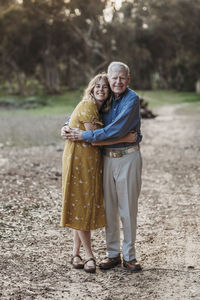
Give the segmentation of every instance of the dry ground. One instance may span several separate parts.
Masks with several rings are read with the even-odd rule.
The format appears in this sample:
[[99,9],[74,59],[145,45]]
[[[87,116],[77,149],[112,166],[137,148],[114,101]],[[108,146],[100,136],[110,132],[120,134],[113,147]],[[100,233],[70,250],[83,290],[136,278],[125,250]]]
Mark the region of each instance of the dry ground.
[[[85,299],[109,300],[136,299],[158,299],[162,300],[175,299],[200,299],[200,242],[199,170],[199,156],[200,144],[199,133],[200,125],[198,114],[184,113],[181,106],[171,106],[158,109],[159,116],[154,120],[143,120],[143,130],[144,138],[142,144],[143,166],[143,186],[139,204],[137,243],[137,257],[143,267],[143,271],[138,274],[127,273],[121,266],[106,272],[98,270],[96,274],[89,275],[82,270],[78,271],[72,268],[69,262],[72,248],[72,232],[68,229],[60,228],[59,223],[61,208],[61,161],[63,142],[59,140],[57,144],[28,147],[1,145],[0,155],[1,203],[1,252],[0,271],[1,299],[38,299],[70,299],[74,300]],[[105,234],[103,229],[93,232],[93,238],[94,252],[98,262],[105,256]],[[6,135],[9,127],[18,128],[17,115],[5,126],[5,116],[0,123],[2,132]],[[24,132],[29,131],[27,127],[31,120],[25,119]],[[32,131],[33,137],[38,127],[35,122]]]

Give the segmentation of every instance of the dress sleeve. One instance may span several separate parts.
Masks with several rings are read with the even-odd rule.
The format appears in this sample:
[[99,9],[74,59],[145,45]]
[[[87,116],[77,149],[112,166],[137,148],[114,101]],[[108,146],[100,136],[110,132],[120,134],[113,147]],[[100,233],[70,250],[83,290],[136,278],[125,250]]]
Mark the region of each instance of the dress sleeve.
[[82,101],[80,104],[78,112],[78,116],[79,122],[84,123],[91,123],[98,126],[103,126],[103,122],[101,120],[97,109],[96,104],[91,101]]

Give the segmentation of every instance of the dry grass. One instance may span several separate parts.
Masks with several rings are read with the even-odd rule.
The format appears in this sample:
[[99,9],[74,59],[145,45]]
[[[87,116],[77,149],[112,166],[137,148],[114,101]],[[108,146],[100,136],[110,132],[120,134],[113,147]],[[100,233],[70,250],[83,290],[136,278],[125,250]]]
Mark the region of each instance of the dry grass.
[[0,143],[4,145],[14,146],[22,146],[45,145],[54,144],[60,141],[60,129],[66,118],[66,114],[60,115],[45,115],[41,116],[30,114],[25,111],[19,110],[12,110],[8,111],[2,111],[0,115],[0,126],[1,130],[0,135]]

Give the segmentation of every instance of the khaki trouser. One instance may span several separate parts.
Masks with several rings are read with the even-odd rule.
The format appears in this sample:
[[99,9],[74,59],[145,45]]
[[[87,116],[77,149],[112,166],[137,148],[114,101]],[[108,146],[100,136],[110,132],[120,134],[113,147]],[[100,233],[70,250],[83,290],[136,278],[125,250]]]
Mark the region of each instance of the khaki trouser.
[[135,245],[137,221],[138,199],[141,188],[141,181],[142,161],[140,152],[139,150],[123,156],[119,158],[111,158],[104,155],[104,171],[103,175],[104,195],[106,218],[107,225],[106,226],[106,232],[107,254],[110,258],[116,257],[120,252],[120,232],[119,215],[121,220],[123,229],[123,245],[122,250],[123,256],[126,261],[129,261],[135,258]]

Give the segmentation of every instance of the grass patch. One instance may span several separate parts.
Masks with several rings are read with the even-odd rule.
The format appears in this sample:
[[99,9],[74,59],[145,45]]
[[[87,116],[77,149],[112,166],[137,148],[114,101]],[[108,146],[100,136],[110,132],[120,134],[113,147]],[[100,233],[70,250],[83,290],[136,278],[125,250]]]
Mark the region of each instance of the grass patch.
[[195,104],[200,104],[200,94],[199,94],[192,92],[179,92],[171,90],[160,90],[156,91],[137,91],[140,97],[144,98],[145,100],[149,102],[149,107],[152,108],[157,106],[161,106],[171,104],[178,104],[182,103]]
[[[84,88],[82,86],[79,90],[73,91],[68,91],[62,94],[58,95],[41,95],[28,97],[16,96],[6,96],[0,95],[0,105],[7,110],[15,109],[22,110],[25,115],[60,115],[65,113],[70,114],[81,100]],[[143,98],[149,102],[149,108],[151,109],[155,107],[171,104],[187,103],[192,105],[200,103],[200,94],[189,92],[178,92],[170,90],[146,91],[141,91],[137,91],[138,95]]]
[[[11,101],[11,105],[1,107],[0,112],[0,125],[1,129],[0,138],[0,145],[10,146],[14,145],[21,146],[46,145],[58,143],[61,141],[60,134],[60,129],[68,117],[75,107],[80,101],[83,93],[83,89],[81,90],[73,91],[69,91],[59,95],[41,95],[28,97],[10,96],[0,96],[0,106],[2,101]],[[139,95],[149,102],[149,107],[154,113],[154,108],[165,105],[185,103],[186,105],[181,106],[179,113],[183,112],[190,113],[198,113],[200,110],[200,95],[193,93],[180,93],[172,91],[137,91]],[[31,102],[35,104],[35,106],[27,106],[24,104]],[[17,105],[14,104],[17,100]]]
[[74,91],[69,91],[59,95],[40,95],[27,97],[23,96],[18,96],[0,95],[0,106],[6,110],[12,110],[14,109],[23,111],[25,115],[54,115],[63,114],[64,112],[69,113],[73,111],[75,107],[80,101],[83,93],[82,89]]

